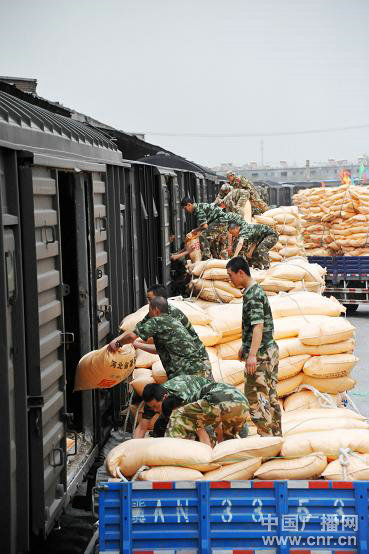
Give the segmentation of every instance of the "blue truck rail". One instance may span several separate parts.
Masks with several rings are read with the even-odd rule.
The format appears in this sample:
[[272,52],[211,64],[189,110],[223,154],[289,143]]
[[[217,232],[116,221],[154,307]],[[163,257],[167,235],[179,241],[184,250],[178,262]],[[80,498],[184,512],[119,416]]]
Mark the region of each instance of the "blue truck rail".
[[307,259],[312,263],[317,263],[327,269],[325,295],[329,296],[333,295],[345,305],[356,307],[361,304],[369,304],[369,256],[314,256]]
[[336,482],[319,480],[315,481],[247,481],[217,482],[121,482],[101,483],[99,487],[99,552],[109,554],[170,554],[174,553],[199,554],[263,554],[307,554],[311,552],[329,554],[367,554],[369,550],[369,482]]

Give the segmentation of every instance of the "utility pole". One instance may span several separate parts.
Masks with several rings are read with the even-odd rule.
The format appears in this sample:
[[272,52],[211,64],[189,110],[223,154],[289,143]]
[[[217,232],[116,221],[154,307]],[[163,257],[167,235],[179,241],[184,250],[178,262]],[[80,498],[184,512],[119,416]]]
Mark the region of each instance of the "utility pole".
[[261,152],[261,167],[264,167],[264,142],[262,138],[260,142]]

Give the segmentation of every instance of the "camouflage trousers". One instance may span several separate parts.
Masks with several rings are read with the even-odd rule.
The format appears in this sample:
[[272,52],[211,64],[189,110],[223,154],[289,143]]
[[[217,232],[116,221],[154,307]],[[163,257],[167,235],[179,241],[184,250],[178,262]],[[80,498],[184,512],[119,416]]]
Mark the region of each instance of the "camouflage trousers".
[[251,260],[251,265],[256,268],[263,269],[267,269],[270,265],[269,252],[275,245],[278,241],[278,237],[277,233],[272,235],[269,235],[262,240],[257,246],[254,251]]
[[248,412],[248,407],[247,402],[237,402],[228,400],[215,405],[209,403],[205,398],[201,400],[188,404],[177,409],[172,412],[166,432],[166,436],[176,438],[188,438],[199,429],[204,428],[209,425],[213,427],[222,422],[223,436],[224,440],[235,438],[245,425]]
[[201,253],[202,253],[202,259],[204,260],[212,258],[218,258],[219,248],[219,236],[225,232],[227,232],[227,224],[213,224],[208,227],[199,237]]
[[[248,257],[247,259],[247,254],[250,248],[250,243],[245,243],[239,254],[241,256],[248,260],[251,267],[262,269],[266,269],[270,267],[269,252],[278,241],[278,235],[274,234],[266,237],[260,242],[257,245],[250,260]],[[237,243],[235,241],[234,250]]]
[[250,406],[249,410],[251,419],[257,428],[258,434],[263,436],[272,435],[281,435],[281,412],[276,389],[278,378],[278,372],[279,350],[277,345],[272,345],[267,349],[265,353],[257,355],[257,364],[255,373],[252,375],[245,375],[245,394]]

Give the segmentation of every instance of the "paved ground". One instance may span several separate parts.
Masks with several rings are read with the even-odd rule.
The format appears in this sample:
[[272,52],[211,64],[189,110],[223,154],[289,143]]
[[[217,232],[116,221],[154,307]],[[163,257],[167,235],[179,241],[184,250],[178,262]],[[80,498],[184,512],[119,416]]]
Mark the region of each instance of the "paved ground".
[[356,388],[349,393],[352,399],[359,409],[361,413],[367,417],[369,417],[369,306],[359,307],[356,313],[348,318],[356,328],[356,348],[354,352],[359,359],[357,366],[353,370],[352,375],[357,381]]

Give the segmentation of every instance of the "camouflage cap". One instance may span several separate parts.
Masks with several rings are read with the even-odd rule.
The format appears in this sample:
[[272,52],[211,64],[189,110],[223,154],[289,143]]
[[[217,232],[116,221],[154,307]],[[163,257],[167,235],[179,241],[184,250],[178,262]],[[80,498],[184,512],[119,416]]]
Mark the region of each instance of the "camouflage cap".
[[235,177],[236,175],[234,171],[229,171],[226,173],[226,177],[233,176]]

